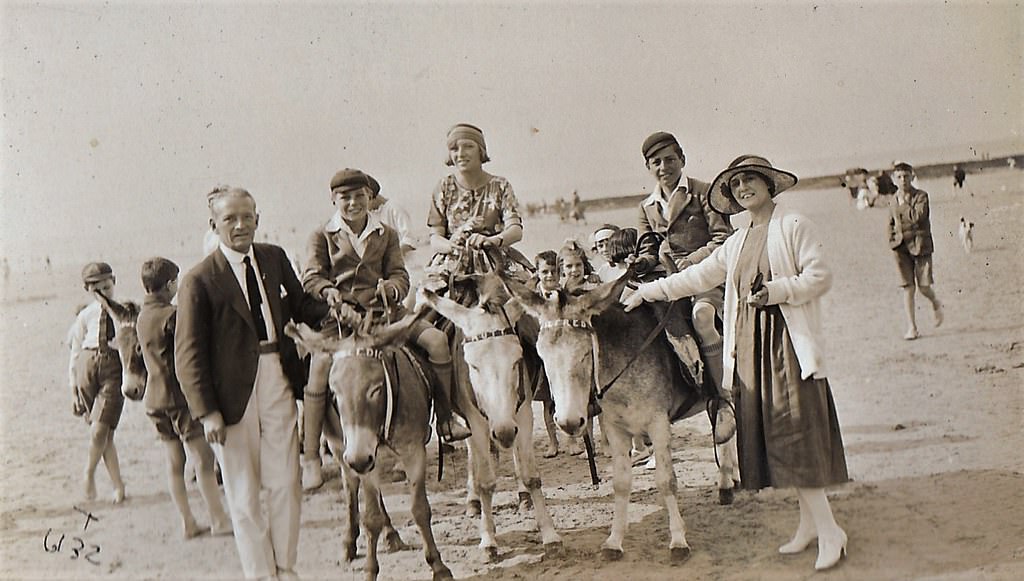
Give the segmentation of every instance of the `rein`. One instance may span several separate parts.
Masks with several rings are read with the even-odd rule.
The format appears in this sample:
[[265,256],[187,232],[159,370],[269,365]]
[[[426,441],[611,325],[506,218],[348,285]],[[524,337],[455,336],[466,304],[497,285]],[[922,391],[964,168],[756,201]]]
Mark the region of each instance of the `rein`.
[[[500,329],[485,332],[468,337],[464,337],[463,344],[481,341],[489,339],[507,336],[513,336],[519,339],[515,329],[511,326]],[[521,376],[519,383],[518,381],[516,411],[518,412],[527,399],[523,386],[524,382]],[[470,389],[473,404],[486,419],[488,417],[476,400],[475,394]],[[520,377],[524,371],[520,368]],[[508,320],[507,314],[505,314],[507,322]]]

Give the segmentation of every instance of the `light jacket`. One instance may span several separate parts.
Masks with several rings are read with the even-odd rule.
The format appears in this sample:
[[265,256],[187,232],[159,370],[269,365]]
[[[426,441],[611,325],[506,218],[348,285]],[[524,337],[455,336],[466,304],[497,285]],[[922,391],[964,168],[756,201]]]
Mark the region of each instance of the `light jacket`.
[[[824,378],[826,374],[823,334],[821,328],[820,297],[831,288],[832,276],[824,260],[822,244],[815,234],[813,224],[804,216],[777,206],[769,222],[766,243],[772,279],[765,284],[769,294],[768,305],[778,304],[785,319],[804,378]],[[675,300],[705,291],[725,282],[724,327],[724,387],[731,388],[735,369],[736,351],[736,320],[739,297],[735,275],[740,252],[750,227],[739,229],[706,259],[671,276],[640,285],[637,292],[647,301]]]

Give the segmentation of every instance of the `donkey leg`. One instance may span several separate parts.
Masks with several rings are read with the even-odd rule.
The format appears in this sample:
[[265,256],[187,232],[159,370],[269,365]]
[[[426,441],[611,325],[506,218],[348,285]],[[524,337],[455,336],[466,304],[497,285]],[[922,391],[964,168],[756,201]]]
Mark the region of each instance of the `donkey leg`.
[[631,436],[621,428],[604,421],[602,429],[606,428],[613,459],[613,468],[614,514],[610,534],[602,546],[602,556],[607,560],[620,560],[623,555],[622,543],[628,523],[627,514],[632,481],[632,467],[629,455],[629,451],[632,444]]
[[381,494],[372,477],[363,480],[363,492],[365,508],[362,521],[367,533],[367,555],[364,567],[366,581],[376,581],[380,570],[377,551],[377,545],[384,524],[383,507],[381,503]]
[[381,494],[380,503],[382,513],[384,520],[383,531],[385,552],[391,553],[409,549],[409,546],[403,541],[398,532],[394,527]]
[[670,550],[672,561],[677,563],[687,560],[690,555],[690,548],[685,537],[685,523],[681,515],[676,497],[677,481],[673,468],[670,441],[671,437],[670,428],[666,417],[657,422],[650,430],[656,460],[655,479],[658,490],[663,500],[668,515],[671,536],[670,545]]
[[471,419],[473,434],[468,441],[470,452],[469,456],[471,461],[470,469],[473,473],[474,490],[479,499],[481,507],[479,530],[481,540],[479,545],[488,560],[496,560],[498,555],[495,527],[493,516],[492,499],[496,486],[496,477],[489,447],[490,441],[485,421],[482,417],[477,416],[480,420],[480,428]]
[[553,551],[560,548],[562,541],[555,529],[543,492],[541,479],[537,468],[533,445],[533,413],[529,406],[523,406],[517,414],[517,422],[519,429],[513,452],[513,458],[521,484],[525,486],[532,498],[534,515],[540,530],[541,538],[546,551]]
[[409,479],[408,486],[411,502],[411,510],[422,538],[425,559],[433,572],[433,579],[452,579],[452,573],[443,562],[432,532],[432,513],[425,489],[425,476],[426,454],[424,449],[421,445],[418,449],[413,448],[407,451],[403,451],[402,460]]
[[357,556],[357,541],[360,531],[359,489],[360,485],[360,480],[354,471],[342,462],[342,475],[344,479],[347,499],[348,518],[347,527],[343,534],[343,557],[346,562],[352,562]]
[[732,504],[734,497],[734,490],[738,487],[739,481],[737,445],[737,441],[735,435],[723,444],[716,445],[719,463],[718,479],[719,505],[727,505]]

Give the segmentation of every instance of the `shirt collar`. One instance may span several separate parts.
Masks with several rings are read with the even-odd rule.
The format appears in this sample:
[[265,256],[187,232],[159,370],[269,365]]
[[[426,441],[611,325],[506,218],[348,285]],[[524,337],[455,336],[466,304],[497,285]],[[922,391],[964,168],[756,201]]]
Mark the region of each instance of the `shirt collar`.
[[325,230],[330,233],[343,232],[351,236],[359,238],[363,238],[373,231],[383,231],[384,226],[380,219],[376,213],[368,212],[367,217],[367,224],[362,233],[358,236],[351,230],[346,222],[341,216],[340,211],[336,211],[325,225]]
[[250,261],[254,261],[252,245],[247,252],[243,254],[228,247],[222,242],[220,245],[220,250],[228,261],[233,264],[241,264],[246,256],[250,257]]
[[[668,202],[668,197],[662,194],[660,184],[656,182],[652,192],[641,204],[646,206],[654,204],[665,205],[667,206]],[[689,178],[685,173],[681,173],[680,179],[673,193],[681,191],[685,193],[688,189],[688,184]]]

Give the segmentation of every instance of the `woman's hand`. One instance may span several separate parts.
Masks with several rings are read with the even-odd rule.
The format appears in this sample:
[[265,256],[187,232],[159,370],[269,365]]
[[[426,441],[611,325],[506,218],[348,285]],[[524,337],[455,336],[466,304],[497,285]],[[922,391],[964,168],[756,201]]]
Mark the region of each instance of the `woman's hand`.
[[467,241],[467,245],[472,248],[477,249],[482,248],[491,244],[491,237],[477,233],[473,233],[468,236]]
[[757,308],[761,308],[767,305],[769,296],[767,288],[762,288],[759,290],[749,294],[746,300],[748,304]]
[[630,291],[626,290],[627,294],[621,301],[626,312],[632,311],[639,306],[644,303],[644,299],[640,292],[636,291]]

